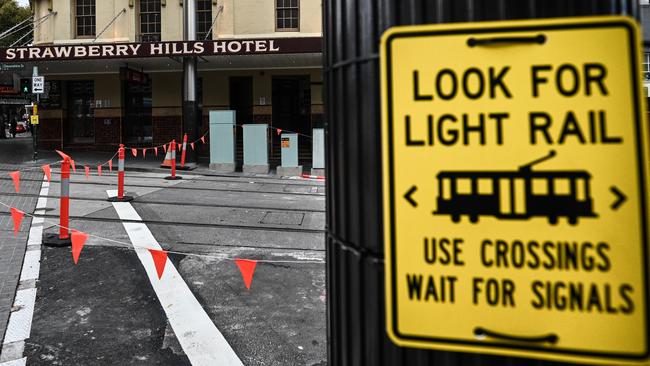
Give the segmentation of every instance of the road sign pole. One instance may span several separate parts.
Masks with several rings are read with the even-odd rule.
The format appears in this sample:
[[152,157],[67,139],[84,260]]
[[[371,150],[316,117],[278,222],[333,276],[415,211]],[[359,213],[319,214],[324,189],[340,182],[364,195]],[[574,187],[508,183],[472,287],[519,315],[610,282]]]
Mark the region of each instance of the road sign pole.
[[[388,0],[384,1],[326,0],[323,4],[324,48],[324,92],[327,156],[327,247],[326,256],[328,359],[330,365],[452,366],[473,365],[556,365],[533,359],[399,347],[388,337],[386,319],[385,271],[388,267],[384,247],[384,217],[382,173],[382,115],[379,48],[381,34],[390,27],[402,25],[468,22],[492,20],[547,18],[571,16],[619,14],[638,16],[638,2],[621,0],[552,2],[530,0],[485,2],[476,0],[460,1],[434,0]],[[436,197],[423,197],[424,187],[404,188],[402,200],[408,205],[410,199],[423,210],[426,202],[432,202]],[[491,335],[477,327],[474,334],[476,341]],[[417,127],[426,144],[427,134],[421,127],[428,125],[425,118]],[[431,173],[429,167],[420,166],[415,174]],[[522,164],[544,155],[547,151],[522,160]],[[435,80],[428,80],[427,88],[435,87]],[[461,318],[469,314],[456,313],[449,316]],[[435,314],[437,306],[431,305],[430,312]],[[433,186],[435,176],[427,183]],[[422,246],[422,242],[413,242],[417,246]]]
[[[38,133],[39,123],[38,110],[38,106],[40,102],[40,93],[37,93],[36,96],[37,100],[33,107],[33,114],[36,118],[29,118],[32,120],[30,124],[31,126],[31,130],[33,145],[33,160],[36,161],[38,160]],[[33,78],[38,76],[38,66],[33,66]]]

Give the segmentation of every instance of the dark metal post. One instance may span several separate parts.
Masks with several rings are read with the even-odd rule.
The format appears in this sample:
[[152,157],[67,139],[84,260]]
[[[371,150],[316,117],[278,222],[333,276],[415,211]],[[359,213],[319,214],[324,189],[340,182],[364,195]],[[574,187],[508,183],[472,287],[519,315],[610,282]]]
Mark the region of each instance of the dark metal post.
[[328,351],[329,365],[337,366],[368,365],[379,366],[470,365],[560,365],[556,363],[524,359],[401,348],[396,346],[388,339],[385,329],[383,223],[382,225],[381,124],[379,70],[379,41],[383,32],[391,26],[439,23],[611,14],[638,15],[638,1],[614,0],[325,0],[323,4],[324,50],[324,86],[327,158],[327,233]]
[[[200,131],[197,98],[197,61],[196,57],[184,57],[183,62],[183,131],[187,134],[190,141],[194,141],[198,138]],[[196,41],[196,0],[185,0],[183,5],[184,17],[184,41]],[[187,161],[188,161],[187,167],[198,164],[198,156],[197,151],[188,151]]]
[[[33,161],[38,161],[38,130],[39,124],[34,124],[30,123],[33,145]],[[32,114],[38,115],[37,110],[38,112],[38,106],[40,103],[40,94],[36,94],[37,99],[36,103],[32,110],[37,112]],[[33,77],[38,75],[38,67],[34,65],[33,70]],[[26,112],[27,115],[27,109]]]

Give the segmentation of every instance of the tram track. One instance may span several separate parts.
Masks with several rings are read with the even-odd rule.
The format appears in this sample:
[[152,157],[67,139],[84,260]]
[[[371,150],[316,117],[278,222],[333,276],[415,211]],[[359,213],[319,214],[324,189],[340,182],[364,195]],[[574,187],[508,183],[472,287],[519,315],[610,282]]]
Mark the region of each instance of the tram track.
[[[275,177],[254,177],[240,176],[218,175],[195,174],[191,173],[189,174],[193,177],[187,180],[202,182],[214,182],[245,183],[241,180],[258,184],[271,185],[311,186],[324,187],[324,182],[309,180],[298,181],[294,180],[278,181],[283,179]],[[126,172],[141,173],[148,174],[146,175],[129,175],[127,179],[152,179],[159,178],[157,174],[166,173],[165,169],[158,172],[134,170],[129,170],[127,167]],[[117,177],[116,173],[107,172],[103,172],[103,176]],[[0,168],[0,172],[10,172],[15,171],[15,169]],[[202,179],[199,177],[231,178],[229,179]],[[34,169],[33,172],[39,172],[38,167],[28,167],[30,169]],[[268,182],[256,181],[257,180],[268,180]],[[182,175],[183,171],[177,174]],[[84,165],[78,164],[76,166],[82,166]]]
[[[136,197],[138,199],[132,203],[137,204],[166,205],[178,206],[195,207],[220,208],[230,208],[246,210],[257,210],[273,212],[277,211],[282,212],[287,212],[302,213],[306,212],[313,213],[325,213],[325,210],[311,209],[307,208],[303,209],[298,209],[274,207],[246,206],[242,205],[218,204],[195,203],[168,201],[158,201],[152,200],[148,201],[144,201]],[[37,194],[9,193],[0,193],[0,196],[22,197],[39,199],[37,198],[44,198],[57,200],[60,199],[60,195],[49,195],[45,196]],[[107,202],[107,200],[102,198],[76,197],[71,196],[69,200],[74,201]]]
[[[127,184],[127,191],[128,187],[143,188],[156,188],[163,189],[186,190],[209,192],[222,192],[245,193],[275,194],[280,195],[312,196],[320,197],[324,197],[325,193],[297,192],[286,192],[250,190],[243,189],[221,188],[186,187],[181,184],[165,186],[156,186],[140,184]],[[111,187],[116,187],[116,184],[110,184],[98,182],[83,182],[75,181],[70,184],[77,185],[87,185]],[[43,182],[39,179],[21,179],[22,182]],[[0,177],[0,181],[11,181],[11,178]],[[51,179],[51,183],[60,183],[60,180]],[[307,185],[302,185],[300,186],[311,187]],[[5,193],[0,193],[1,195]]]
[[[231,245],[203,243],[187,242],[180,242],[171,245],[172,247],[186,245],[200,247],[211,247],[234,248],[238,249],[243,248],[248,249],[275,250],[297,251],[306,252],[325,253],[326,249],[305,248],[297,247],[280,247],[264,246],[242,245]],[[186,251],[189,253],[194,253],[192,252]]]
[[[262,226],[235,224],[209,223],[185,222],[179,222],[156,220],[124,220],[112,218],[93,217],[85,216],[75,216],[69,215],[69,221],[84,221],[110,223],[120,224],[125,223],[143,223],[149,225],[180,226],[185,227],[208,228],[217,228],[234,229],[259,231],[307,233],[325,233],[325,229],[316,229],[294,228],[278,226]],[[38,215],[34,214],[31,216],[47,219],[59,219],[59,215],[47,214]],[[10,213],[0,212],[0,216],[10,217]]]

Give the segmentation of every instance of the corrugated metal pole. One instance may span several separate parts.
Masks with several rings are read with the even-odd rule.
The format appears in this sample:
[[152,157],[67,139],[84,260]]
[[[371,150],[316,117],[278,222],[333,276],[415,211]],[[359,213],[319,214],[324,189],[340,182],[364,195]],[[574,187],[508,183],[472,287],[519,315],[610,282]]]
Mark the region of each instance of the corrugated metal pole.
[[557,363],[535,360],[401,348],[394,345],[386,336],[384,296],[384,264],[381,171],[381,122],[378,49],[380,36],[388,28],[399,25],[592,15],[623,14],[639,17],[637,0],[502,0],[498,1],[470,0],[323,0],[324,49],[324,91],[327,162],[327,286],[328,350],[329,366],[369,365],[376,366],[420,366],[431,365],[450,366],[493,365],[497,366],[520,365],[561,365]]

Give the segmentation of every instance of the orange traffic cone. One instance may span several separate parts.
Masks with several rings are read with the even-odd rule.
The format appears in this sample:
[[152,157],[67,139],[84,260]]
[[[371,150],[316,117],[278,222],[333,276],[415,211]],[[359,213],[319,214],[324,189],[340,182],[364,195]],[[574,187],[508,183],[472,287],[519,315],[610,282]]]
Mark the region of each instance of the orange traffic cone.
[[173,160],[175,159],[175,149],[173,152],[171,148],[168,148],[163,162],[162,162],[160,167],[165,168],[171,168]]

